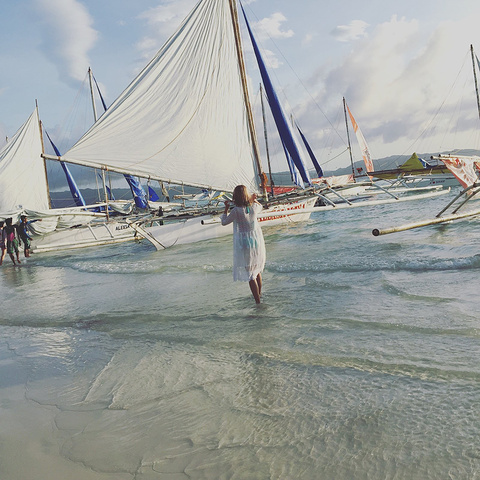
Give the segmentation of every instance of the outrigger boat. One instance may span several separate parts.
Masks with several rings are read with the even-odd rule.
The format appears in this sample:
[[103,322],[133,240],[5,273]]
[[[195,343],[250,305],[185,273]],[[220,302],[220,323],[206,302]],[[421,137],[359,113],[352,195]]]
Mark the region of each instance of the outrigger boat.
[[480,172],[480,157],[470,156],[457,157],[451,156],[441,156],[442,160],[463,186],[462,191],[457,195],[432,219],[428,219],[417,222],[389,228],[381,229],[376,228],[372,230],[372,235],[377,236],[414,229],[422,227],[460,220],[480,215],[480,209],[471,210],[464,213],[458,213],[461,208],[465,207],[470,201],[478,199],[476,196],[480,191],[480,184],[477,172]]
[[[323,177],[312,180],[317,185],[323,188],[317,192],[319,199],[315,207],[315,211],[320,211],[333,209],[354,208],[416,200],[434,197],[447,194],[450,189],[445,189],[444,185],[438,184],[420,185],[407,182],[403,179],[397,178],[392,181],[387,181],[382,185],[379,177],[375,171],[371,153],[365,138],[349,107],[343,97],[343,103],[345,118],[345,122],[352,174],[339,177]],[[354,166],[348,120],[349,118],[354,131],[361,151],[367,174],[358,175]]]

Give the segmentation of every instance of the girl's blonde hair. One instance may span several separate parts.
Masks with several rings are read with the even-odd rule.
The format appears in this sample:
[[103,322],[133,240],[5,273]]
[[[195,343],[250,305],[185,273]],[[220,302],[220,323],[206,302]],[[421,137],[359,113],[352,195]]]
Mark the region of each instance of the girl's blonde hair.
[[253,202],[252,197],[249,193],[245,185],[239,185],[237,186],[236,186],[233,192],[233,201],[236,206],[240,207],[244,207],[251,206]]

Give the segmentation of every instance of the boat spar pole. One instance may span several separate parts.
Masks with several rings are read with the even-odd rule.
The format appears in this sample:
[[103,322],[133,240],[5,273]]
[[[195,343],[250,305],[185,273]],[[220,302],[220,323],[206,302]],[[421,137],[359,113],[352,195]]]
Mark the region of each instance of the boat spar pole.
[[[95,123],[97,120],[97,112],[95,102],[93,86],[93,78],[92,80],[93,74],[91,69],[89,66],[88,72],[90,91],[93,111],[94,121]],[[106,174],[105,169],[102,168],[102,181],[103,185],[104,195],[106,206],[105,208],[107,221],[109,219],[108,204],[109,201],[107,188],[106,183]],[[96,177],[96,169],[94,169]]]
[[479,119],[480,117],[480,99],[478,87],[476,71],[475,64],[475,56],[474,52],[473,45],[470,45],[471,55],[472,59],[472,63],[474,78],[475,87],[477,103],[477,107],[479,115]]
[[239,66],[248,120],[248,124],[252,141],[253,151],[254,156],[259,176],[261,180],[260,183],[266,201],[268,197],[266,185],[264,180],[265,176],[260,160],[260,154],[251,105],[249,98],[248,87],[247,83],[245,65],[242,50],[242,46],[238,18],[238,14],[236,0],[229,0],[230,9],[231,13],[234,32],[237,55]]
[[372,232],[373,236],[378,236],[398,232],[409,230],[426,226],[438,224],[471,217],[480,215],[480,210],[476,210],[462,214],[457,214],[444,217],[436,218],[415,223],[384,229],[373,229]]
[[[50,210],[52,207],[48,179],[46,160],[43,156],[45,153],[44,141],[43,134],[43,127],[42,123],[39,119],[38,121],[39,130],[41,143],[42,154],[44,169],[45,177],[47,192],[48,203]],[[37,118],[39,118],[39,117],[38,112],[38,103],[36,99],[35,102],[37,113]]]
[[349,133],[348,122],[346,107],[346,102],[345,97],[343,97],[343,101],[344,113],[345,117],[346,129],[348,145],[349,154],[350,156],[351,166],[353,177],[353,181],[356,182],[355,176],[355,172],[353,159],[351,145]]
[[91,97],[93,112],[94,118],[94,122],[98,121],[97,120],[97,114],[95,102],[94,98],[94,94],[92,76],[93,76],[91,68],[89,66],[88,70],[89,82]]

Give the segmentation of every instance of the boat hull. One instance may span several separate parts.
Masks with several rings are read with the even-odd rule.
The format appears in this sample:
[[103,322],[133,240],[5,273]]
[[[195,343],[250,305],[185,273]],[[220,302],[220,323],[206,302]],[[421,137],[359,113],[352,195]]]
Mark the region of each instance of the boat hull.
[[73,249],[96,246],[107,245],[135,240],[136,236],[136,231],[124,221],[106,221],[69,228],[57,230],[40,236],[35,236],[32,241],[32,251],[35,253],[69,249]]
[[[163,225],[154,225],[145,227],[146,232],[156,240],[152,243],[158,248],[155,241],[161,245],[161,248],[168,248],[175,245],[186,244],[222,237],[233,234],[233,229],[232,224],[223,226],[219,215],[205,215],[173,223],[166,223]],[[312,197],[299,201],[281,205],[273,206],[262,211],[258,218],[260,225],[264,227],[284,224],[289,223],[295,223],[308,220],[311,214],[316,198]],[[148,236],[144,237],[149,240]]]
[[[141,239],[142,236],[153,243],[157,249],[168,248],[175,245],[194,243],[232,234],[232,225],[222,226],[219,215],[208,214],[186,219],[166,219],[143,224],[140,229],[127,220],[99,222],[78,227],[55,231],[41,236],[36,236],[32,243],[32,251],[36,253],[96,246],[108,245]],[[299,201],[267,208],[259,215],[259,221],[262,227],[308,220],[317,197],[311,197]]]

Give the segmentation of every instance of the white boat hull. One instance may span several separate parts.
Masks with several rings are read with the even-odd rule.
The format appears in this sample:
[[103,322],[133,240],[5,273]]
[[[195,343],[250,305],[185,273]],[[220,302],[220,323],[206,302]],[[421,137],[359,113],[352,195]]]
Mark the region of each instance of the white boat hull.
[[[168,248],[175,245],[192,243],[221,237],[233,234],[233,229],[232,224],[223,226],[219,215],[204,215],[202,216],[172,223],[166,223],[163,225],[156,225],[148,226],[144,228],[147,234],[145,238],[150,241],[158,248]],[[262,227],[309,220],[316,198],[312,197],[291,204],[274,206],[264,210],[259,216],[258,220]],[[154,242],[148,237],[153,236]]]
[[104,221],[66,229],[56,230],[50,233],[43,235],[34,237],[32,243],[32,251],[35,253],[68,249],[72,249],[113,244],[134,240],[136,231],[123,221]]
[[[165,220],[144,224],[139,228],[125,220],[98,222],[75,228],[59,230],[40,236],[36,236],[32,243],[32,251],[35,253],[106,245],[130,241],[143,237],[152,242],[157,249],[168,248],[175,245],[193,243],[220,237],[232,234],[232,225],[222,226],[219,215],[209,214],[187,219],[170,219],[165,216]],[[274,206],[263,211],[259,217],[262,227],[309,220],[316,197],[312,197],[285,205]]]
[[402,177],[406,185],[410,186],[419,187],[440,186],[444,188],[453,187],[459,187],[460,185],[459,181],[450,173],[446,173],[444,174],[436,174],[426,175],[408,176]]
[[450,192],[450,188],[444,189],[440,188],[438,189],[430,190],[423,193],[420,192],[412,194],[395,197],[390,197],[381,199],[363,200],[349,203],[345,202],[332,205],[315,206],[311,211],[317,212],[346,209],[365,207],[379,205],[400,203],[405,202],[437,197],[445,195]]

